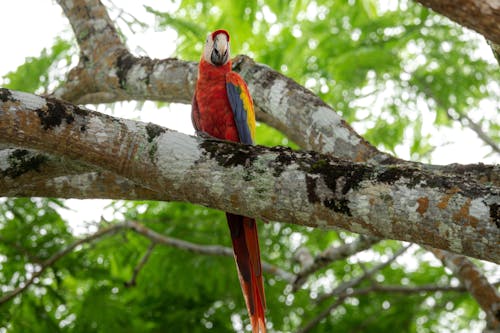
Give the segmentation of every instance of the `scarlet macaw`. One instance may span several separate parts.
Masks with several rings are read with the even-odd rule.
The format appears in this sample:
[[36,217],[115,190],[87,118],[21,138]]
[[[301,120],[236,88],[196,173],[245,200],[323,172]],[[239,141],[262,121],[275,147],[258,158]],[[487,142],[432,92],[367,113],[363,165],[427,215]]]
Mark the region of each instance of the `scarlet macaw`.
[[[217,30],[207,36],[199,65],[198,78],[192,103],[192,121],[197,132],[221,139],[249,144],[254,144],[255,132],[255,117],[252,98],[249,93],[246,83],[240,75],[232,71],[229,42],[230,38],[229,33],[224,30]],[[226,213],[227,221],[229,226],[238,273],[248,312],[250,316],[253,333],[266,332],[265,321],[265,298],[263,284],[257,228],[255,219],[234,214]]]

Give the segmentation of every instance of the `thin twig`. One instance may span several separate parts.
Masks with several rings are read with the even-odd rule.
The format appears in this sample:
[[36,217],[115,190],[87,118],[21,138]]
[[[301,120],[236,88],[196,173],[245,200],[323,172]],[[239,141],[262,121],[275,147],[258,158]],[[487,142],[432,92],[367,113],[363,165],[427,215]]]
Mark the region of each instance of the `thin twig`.
[[[53,265],[60,259],[71,252],[80,245],[91,242],[106,235],[114,234],[120,230],[125,229],[129,229],[150,239],[153,243],[150,247],[145,255],[134,270],[134,274],[132,278],[128,283],[134,283],[137,275],[147,261],[153,245],[162,245],[169,246],[195,253],[207,255],[233,257],[233,252],[231,248],[215,245],[201,245],[162,235],[154,231],[135,221],[125,221],[125,222],[114,224],[108,227],[103,228],[94,233],[75,242],[67,247],[56,253],[48,259],[40,264],[38,270],[34,272],[27,282],[8,293],[0,297],[0,305],[10,300],[27,289],[31,285],[35,283],[36,279],[44,273],[46,269]],[[268,263],[262,261],[262,269],[267,273],[277,276],[290,283],[294,280],[294,275],[280,268]]]
[[[127,228],[136,232],[146,237],[160,245],[165,245],[195,253],[207,255],[232,257],[234,256],[232,248],[216,245],[203,245],[197,244],[163,235],[156,232],[135,221],[125,221],[122,225]],[[294,280],[295,275],[271,264],[262,261],[262,268],[264,272],[277,276],[290,283]]]
[[490,41],[491,40],[487,40],[487,42],[491,48],[492,52],[498,63],[500,66],[500,44],[495,43]]
[[[375,284],[371,286],[354,290],[350,289],[346,290],[338,296],[334,303],[333,303],[305,325],[297,330],[296,333],[306,333],[316,326],[319,322],[328,316],[332,311],[343,303],[347,298],[365,295],[373,292],[390,293],[415,294],[416,293],[445,292],[466,292],[467,288],[463,285],[455,286],[446,286],[427,284],[429,285],[413,286],[385,285]],[[500,285],[500,281],[498,281],[492,285]]]
[[307,280],[309,276],[318,270],[330,264],[335,261],[345,259],[356,253],[360,252],[369,248],[373,245],[381,240],[380,238],[368,236],[362,236],[350,243],[339,246],[331,246],[316,256],[312,264],[304,267],[302,269],[296,276],[295,280],[292,286],[292,291],[297,291]]
[[43,259],[34,255],[27,249],[20,244],[16,242],[8,240],[1,236],[0,237],[0,242],[13,248],[18,252],[24,255],[31,261],[34,263],[38,264],[42,264],[43,260]]
[[53,265],[60,259],[71,252],[77,247],[86,243],[89,243],[103,236],[115,233],[121,229],[121,225],[112,225],[112,226],[98,230],[97,232],[93,234],[83,238],[73,243],[60,251],[56,253],[39,265],[39,269],[35,272],[32,275],[25,283],[11,291],[0,297],[0,305],[10,300],[25,290],[36,281],[37,278],[43,274],[45,270]]
[[317,316],[310,321],[304,326],[299,328],[296,332],[297,333],[304,333],[308,332],[316,326],[319,322],[325,318],[336,308],[341,305],[348,296],[346,293],[343,297],[341,297],[337,298],[335,302],[325,309]]
[[[492,148],[492,150],[496,152],[496,153],[500,153],[500,146],[486,133],[485,133],[480,125],[472,120],[467,114],[462,114],[458,117],[463,126],[467,126],[468,127],[477,134],[478,137],[486,144]],[[466,122],[463,121],[466,120]]]
[[133,274],[130,280],[124,283],[126,287],[131,287],[136,285],[136,280],[139,273],[145,265],[149,258],[156,244],[155,242],[151,242],[146,252],[137,265],[133,270]]
[[396,252],[390,259],[376,266],[357,277],[343,283],[330,292],[322,295],[318,297],[317,302],[319,303],[331,297],[338,296],[347,290],[354,287],[363,281],[390,264],[398,257],[404,253],[412,244],[407,244],[409,245],[403,247]]

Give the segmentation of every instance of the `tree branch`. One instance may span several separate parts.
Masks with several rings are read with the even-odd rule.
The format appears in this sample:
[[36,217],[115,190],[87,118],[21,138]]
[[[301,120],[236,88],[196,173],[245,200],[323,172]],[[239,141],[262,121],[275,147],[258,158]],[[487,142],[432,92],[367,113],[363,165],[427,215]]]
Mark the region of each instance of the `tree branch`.
[[46,269],[52,266],[60,259],[66,255],[70,253],[77,247],[86,243],[89,243],[103,236],[113,234],[120,230],[120,226],[114,225],[109,227],[98,230],[97,232],[93,234],[76,241],[70,245],[60,251],[56,253],[46,260],[40,265],[38,270],[32,274],[30,278],[23,284],[11,291],[7,293],[0,297],[0,306],[5,303],[12,299],[16,296],[21,293],[25,290],[31,285],[44,273]]
[[331,292],[320,297],[319,297],[317,301],[320,302],[330,297],[337,296],[336,301],[328,307],[322,311],[321,311],[319,315],[313,319],[304,326],[296,331],[298,333],[302,333],[310,331],[314,327],[322,320],[328,316],[333,310],[344,302],[346,298],[350,296],[351,294],[350,290],[356,286],[364,280],[368,278],[378,271],[382,269],[394,261],[398,257],[406,251],[411,245],[410,244],[400,249],[388,260],[372,268],[371,270],[365,271],[365,273],[358,277],[350,280],[340,285]]
[[[195,253],[204,255],[233,257],[233,251],[231,248],[218,245],[201,245],[162,235],[154,231],[135,221],[127,221],[119,224],[121,227],[129,229],[150,239],[155,244],[168,246]],[[264,272],[277,276],[288,282],[292,282],[294,275],[266,262],[262,262],[262,268]]]
[[486,144],[491,147],[492,150],[497,153],[500,154],[500,147],[497,142],[484,132],[480,125],[474,121],[466,114],[460,114],[458,117],[463,126],[466,126],[476,133],[477,136]]
[[305,333],[310,331],[315,327],[324,319],[336,308],[342,304],[349,297],[347,294],[343,295],[342,295],[336,299],[336,301],[329,306],[318,314],[317,316],[295,331],[295,333]]
[[[53,96],[79,104],[86,103],[114,102],[122,100],[154,100],[170,102],[190,103],[197,76],[197,63],[171,59],[160,60],[133,56],[120,41],[105,8],[98,0],[86,1],[81,0],[71,1],[71,7],[67,0],[58,0],[71,23],[82,53],[79,65],[70,72],[67,82],[56,90]],[[394,158],[377,150],[352,129],[334,110],[311,92],[290,79],[264,65],[257,64],[247,56],[240,56],[234,59],[233,69],[242,75],[247,82],[255,104],[258,118],[275,127],[306,149],[314,150],[328,152],[357,161],[376,161],[395,162]],[[92,28],[92,22],[100,22],[101,29]],[[105,51],[95,51],[103,47]]]
[[[358,289],[351,289],[347,290],[338,297],[336,301],[301,328],[296,331],[296,333],[303,333],[308,332],[318,324],[322,320],[328,316],[332,311],[343,303],[344,303],[347,298],[361,296],[375,292],[384,293],[397,293],[408,294],[438,292],[466,292],[467,288],[462,285],[454,287],[450,286],[432,285],[411,286],[387,285],[373,284],[372,286]],[[496,285],[500,284],[500,281],[494,284]]]
[[500,44],[500,16],[500,3],[496,0],[489,1],[477,0],[416,0],[420,3],[447,17],[461,25],[476,31],[481,34],[487,39],[497,44]]
[[377,272],[389,265],[406,251],[412,244],[409,244],[399,249],[389,260],[384,262],[377,265],[369,270],[367,270],[361,275],[357,277],[343,283],[330,292],[322,295],[318,297],[317,302],[318,304],[332,297],[337,297],[343,293],[347,290],[353,288]]
[[[423,166],[419,164],[387,165],[373,165],[366,163],[354,163],[313,152],[296,152],[283,148],[269,148],[195,138],[154,125],[111,117],[50,98],[43,98],[29,94],[0,89],[0,142],[43,151],[49,154],[60,156],[116,174],[161,195],[162,200],[180,200],[209,206],[225,211],[258,218],[313,226],[338,227],[358,233],[384,238],[398,239],[436,247],[496,262],[500,261],[500,250],[496,243],[500,236],[499,202],[500,188],[488,184],[480,184],[463,176],[463,168],[452,166]],[[498,166],[475,165],[467,168],[498,176]],[[46,196],[58,196],[56,192]]]
[[32,150],[14,148],[0,149],[0,192],[6,197],[40,197],[47,196],[47,193],[56,193],[59,198],[90,198],[121,199],[127,197],[133,199],[161,200],[160,194],[110,172],[74,161]]
[[[79,78],[79,74],[71,74],[68,81],[71,87],[63,87],[55,91],[55,96],[77,103],[97,103],[132,99],[141,100],[145,99],[172,102],[190,103],[197,74],[197,63],[170,59],[160,60],[134,57],[121,42],[103,5],[98,0],[86,1],[71,1],[71,7],[67,0],[58,0],[72,24],[75,36],[87,36],[78,39],[81,50],[86,50],[86,58],[100,60],[107,66],[101,67],[95,66],[90,60],[74,70],[79,73],[84,72],[83,77],[98,78],[95,82]],[[247,57],[239,55],[234,62],[234,70],[240,72],[248,83],[256,106],[258,118],[280,130],[304,148],[326,153],[334,152],[336,156],[356,161],[366,161],[392,163],[398,161],[393,157],[379,151],[360,136],[326,104],[319,98],[290,79],[264,65],[257,64]],[[95,49],[114,47],[117,51],[94,55]],[[85,25],[90,22],[101,22],[102,29],[91,29],[92,25]]]
[[[104,236],[112,235],[123,229],[128,229],[148,238],[152,241],[146,253],[135,268],[131,280],[125,283],[126,286],[133,286],[139,272],[143,267],[147,261],[155,245],[161,245],[168,246],[195,253],[206,255],[233,257],[233,251],[231,248],[215,245],[201,245],[162,235],[154,231],[135,221],[126,221],[121,223],[117,223],[105,228],[100,229],[96,232],[77,241],[57,252],[48,259],[39,264],[38,270],[32,274],[30,278],[22,285],[0,297],[0,306],[23,292],[37,280],[47,269],[55,264],[60,259],[71,252],[77,247],[84,244],[92,242]],[[262,268],[264,272],[274,275],[288,282],[293,281],[294,275],[280,268],[266,262],[262,262]]]
[[72,27],[80,49],[80,57],[78,65],[69,72],[65,84],[56,90],[55,95],[70,101],[76,101],[81,96],[91,95],[104,96],[108,98],[123,99],[120,89],[115,91],[112,87],[119,84],[120,78],[117,72],[109,71],[118,56],[130,53],[120,39],[115,27],[108,14],[106,9],[99,0],[57,0],[58,3],[62,8]]
[[487,278],[483,275],[477,266],[473,262],[466,258],[449,252],[437,249],[433,249],[432,251],[437,258],[441,260],[446,267],[448,267],[467,289],[471,295],[477,302],[486,314],[489,328],[494,329],[500,328],[500,296],[496,288],[488,282]]
[[155,242],[151,242],[146,252],[141,259],[133,271],[133,274],[130,280],[124,283],[125,287],[131,287],[136,285],[136,280],[139,273],[145,265],[147,262],[156,244]]
[[295,280],[292,286],[293,291],[297,291],[306,281],[308,277],[316,271],[330,264],[335,261],[345,259],[357,253],[367,249],[382,239],[376,237],[366,236],[361,236],[353,242],[339,246],[331,246],[314,257],[313,261],[308,265],[302,268],[300,272],[296,276]]

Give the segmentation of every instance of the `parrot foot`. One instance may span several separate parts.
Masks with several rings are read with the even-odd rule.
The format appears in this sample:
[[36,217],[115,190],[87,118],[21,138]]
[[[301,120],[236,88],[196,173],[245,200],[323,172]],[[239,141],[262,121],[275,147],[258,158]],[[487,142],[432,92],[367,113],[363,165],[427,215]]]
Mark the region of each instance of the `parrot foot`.
[[213,139],[214,137],[207,133],[208,132],[200,131],[196,131],[196,136],[197,136],[203,139]]

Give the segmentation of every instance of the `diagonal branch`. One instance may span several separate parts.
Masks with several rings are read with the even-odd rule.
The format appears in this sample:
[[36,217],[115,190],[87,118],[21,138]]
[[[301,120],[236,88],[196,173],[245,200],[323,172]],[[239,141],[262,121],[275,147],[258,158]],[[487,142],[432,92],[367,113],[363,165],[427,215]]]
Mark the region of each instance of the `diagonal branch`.
[[31,276],[25,283],[0,297],[0,305],[5,303],[12,299],[16,296],[24,291],[30,286],[50,267],[54,265],[57,261],[73,251],[76,248],[81,245],[95,241],[95,240],[104,236],[113,234],[117,232],[121,229],[120,226],[114,225],[109,227],[98,230],[97,232],[93,234],[76,241],[65,248],[56,253],[39,265],[38,270],[31,275]]
[[335,288],[330,292],[324,294],[318,297],[317,303],[320,303],[332,297],[337,297],[343,293],[347,290],[353,288],[372,276],[377,272],[381,270],[389,265],[405,252],[413,244],[409,244],[399,249],[391,258],[386,261],[381,263],[370,269],[365,271],[362,275],[345,282]]
[[57,0],[58,4],[61,6],[73,29],[80,51],[79,64],[68,73],[68,81],[56,91],[56,95],[71,101],[77,100],[78,96],[95,94],[115,98],[121,98],[120,90],[114,91],[110,82],[118,83],[119,79],[117,73],[110,73],[110,64],[116,62],[117,55],[130,53],[120,39],[115,27],[108,14],[106,9],[99,0]]
[[412,244],[410,244],[398,250],[389,260],[374,267],[358,277],[348,281],[342,284],[329,293],[324,295],[316,300],[319,302],[331,297],[336,296],[337,298],[334,303],[333,303],[325,309],[317,316],[305,325],[297,330],[296,333],[304,333],[309,331],[313,328],[322,320],[328,316],[333,310],[339,306],[344,302],[346,298],[352,296],[352,289],[364,280],[370,277],[375,273],[379,271],[394,261],[398,257],[406,251]]
[[448,267],[467,289],[470,294],[477,302],[486,314],[489,328],[494,329],[500,329],[500,295],[497,290],[487,279],[481,272],[477,266],[470,260],[464,257],[438,249],[432,249],[433,254],[447,267]]
[[147,262],[156,244],[155,242],[151,242],[146,252],[141,259],[135,268],[134,268],[132,276],[130,280],[124,283],[125,287],[131,287],[136,285],[136,280],[139,273],[145,265]]
[[344,302],[349,296],[348,294],[343,294],[336,299],[335,302],[320,312],[317,316],[295,331],[295,333],[305,333],[310,331],[315,327],[324,319],[335,309],[339,306],[343,304]]
[[500,147],[498,143],[494,140],[486,133],[485,133],[480,125],[474,121],[465,113],[458,116],[458,118],[464,127],[465,126],[466,126],[476,133],[477,136],[485,143],[489,146],[490,146],[493,151],[500,154]]

